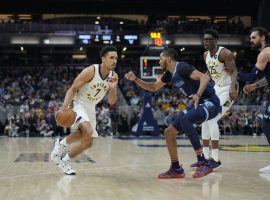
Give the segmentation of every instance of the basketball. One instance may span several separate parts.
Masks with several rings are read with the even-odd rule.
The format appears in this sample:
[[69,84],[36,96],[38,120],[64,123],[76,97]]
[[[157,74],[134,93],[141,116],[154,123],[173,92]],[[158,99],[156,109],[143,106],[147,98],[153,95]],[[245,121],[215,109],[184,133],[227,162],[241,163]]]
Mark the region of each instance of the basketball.
[[70,108],[63,108],[59,110],[58,110],[55,115],[55,117],[57,124],[58,125],[63,127],[66,128],[70,127],[75,121],[77,114],[77,113]]

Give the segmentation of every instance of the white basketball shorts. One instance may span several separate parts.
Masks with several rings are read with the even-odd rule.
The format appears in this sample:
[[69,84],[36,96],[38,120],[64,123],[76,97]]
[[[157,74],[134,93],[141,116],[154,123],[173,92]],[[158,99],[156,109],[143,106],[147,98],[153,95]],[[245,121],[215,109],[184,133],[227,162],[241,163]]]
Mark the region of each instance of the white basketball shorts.
[[96,130],[96,112],[95,105],[90,105],[87,107],[75,101],[73,101],[73,109],[77,114],[75,122],[71,127],[71,129],[72,131],[78,129],[79,124],[85,121],[91,122],[90,123],[92,127],[93,131],[92,137],[98,137],[98,134]]

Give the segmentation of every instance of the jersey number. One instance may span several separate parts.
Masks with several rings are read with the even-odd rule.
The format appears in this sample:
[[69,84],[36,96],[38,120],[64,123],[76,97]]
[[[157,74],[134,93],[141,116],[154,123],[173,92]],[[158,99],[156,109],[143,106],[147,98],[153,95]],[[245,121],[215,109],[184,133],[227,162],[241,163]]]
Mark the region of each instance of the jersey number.
[[210,75],[211,74],[217,74],[217,72],[214,66],[209,66]]
[[97,91],[95,95],[93,96],[96,97],[101,90],[102,89],[97,89]]

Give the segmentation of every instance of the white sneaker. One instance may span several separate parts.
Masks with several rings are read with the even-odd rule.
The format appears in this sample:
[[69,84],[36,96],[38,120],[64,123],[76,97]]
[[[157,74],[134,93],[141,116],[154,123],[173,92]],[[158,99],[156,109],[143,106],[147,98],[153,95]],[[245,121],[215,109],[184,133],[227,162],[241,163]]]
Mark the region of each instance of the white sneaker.
[[73,170],[71,166],[70,167],[69,162],[66,162],[61,159],[60,160],[60,161],[58,165],[63,171],[66,175],[75,175],[76,174],[75,170]]
[[51,159],[57,166],[60,162],[60,160],[65,150],[66,146],[65,146],[61,144],[60,143],[61,139],[56,139],[54,144],[54,148],[51,154]]
[[267,166],[258,170],[260,171],[258,172],[263,173],[270,174],[270,165]]

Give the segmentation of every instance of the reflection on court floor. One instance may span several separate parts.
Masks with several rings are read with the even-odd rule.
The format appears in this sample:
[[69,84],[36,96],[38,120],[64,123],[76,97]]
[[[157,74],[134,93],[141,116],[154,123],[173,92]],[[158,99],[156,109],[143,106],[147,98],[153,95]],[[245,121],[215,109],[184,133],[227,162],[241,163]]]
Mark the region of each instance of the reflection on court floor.
[[189,166],[196,158],[188,139],[179,137],[177,141],[180,162],[185,170],[186,177],[178,180],[160,180],[156,178],[158,174],[168,169],[170,161],[163,136],[157,138],[145,137],[135,138],[101,137],[95,139],[93,147],[74,160],[71,165],[77,172],[77,176],[67,176],[62,173],[59,168],[50,161],[50,155],[53,145],[53,138],[12,138],[4,137],[0,138],[0,158],[1,162],[0,179],[0,199],[16,200],[21,199],[45,200],[52,199],[79,200],[90,199],[131,200],[144,199],[167,200],[186,199],[190,200],[201,199],[206,200],[211,199],[218,200],[245,199],[268,200],[270,195],[269,191],[270,185],[270,174],[259,174],[258,169],[267,165],[270,161],[269,147],[264,136],[225,136],[220,140],[221,146],[220,157],[223,167],[216,172],[199,179],[192,179],[193,170]]

